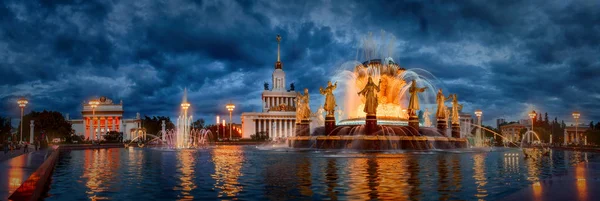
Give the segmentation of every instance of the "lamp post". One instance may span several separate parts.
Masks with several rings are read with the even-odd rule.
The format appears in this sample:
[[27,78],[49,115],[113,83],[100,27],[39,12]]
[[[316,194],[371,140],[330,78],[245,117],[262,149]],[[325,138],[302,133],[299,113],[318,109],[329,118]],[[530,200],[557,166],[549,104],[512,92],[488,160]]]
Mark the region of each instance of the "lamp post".
[[95,121],[96,119],[95,114],[95,110],[98,105],[99,105],[99,101],[97,100],[93,100],[89,102],[89,104],[92,109],[93,114],[92,115],[92,141],[96,139],[96,134]]
[[20,139],[21,143],[23,140],[22,136],[23,128],[23,119],[24,109],[25,107],[28,103],[27,99],[26,99],[23,97],[17,101],[17,102],[21,110],[21,114],[20,131]]
[[[534,131],[534,119],[536,116],[536,112],[533,110],[528,114],[531,120],[531,130],[533,134]],[[530,132],[528,142],[531,143],[532,139],[531,133]]]
[[217,114],[216,119],[217,132],[217,136],[220,140],[219,130],[220,130],[219,124],[220,118]]
[[479,146],[481,146],[482,137],[481,134],[481,121],[482,111],[479,109],[478,109],[474,112],[477,118],[477,122],[478,128],[476,135],[478,143],[475,143]]
[[231,142],[232,138],[232,111],[234,110],[235,106],[230,100],[230,103],[226,105],[227,110],[229,111],[230,117],[229,134],[230,134],[229,139]]
[[578,125],[578,120],[580,116],[580,113],[578,112],[573,112],[572,115],[576,122],[575,127],[575,141],[578,145],[579,144],[579,140]]
[[223,133],[223,137],[225,137],[225,133],[226,135],[225,130],[226,126],[225,128],[226,124],[226,120],[223,119],[222,122],[222,126],[224,129]]

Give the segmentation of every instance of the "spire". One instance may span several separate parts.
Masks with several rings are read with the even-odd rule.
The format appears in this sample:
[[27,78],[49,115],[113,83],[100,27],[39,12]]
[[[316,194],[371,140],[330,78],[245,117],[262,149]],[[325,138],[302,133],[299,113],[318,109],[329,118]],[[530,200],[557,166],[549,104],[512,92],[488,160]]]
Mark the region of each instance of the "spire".
[[277,62],[275,64],[275,69],[282,69],[282,64],[280,60],[280,46],[281,36],[279,35],[277,35],[276,39],[278,44],[277,55]]

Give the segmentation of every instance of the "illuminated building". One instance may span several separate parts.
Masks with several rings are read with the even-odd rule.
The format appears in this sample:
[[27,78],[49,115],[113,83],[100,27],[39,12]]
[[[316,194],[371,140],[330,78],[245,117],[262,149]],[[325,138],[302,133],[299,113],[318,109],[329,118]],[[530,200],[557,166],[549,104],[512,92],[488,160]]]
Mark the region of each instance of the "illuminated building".
[[274,71],[272,75],[272,87],[265,83],[264,91],[262,93],[262,112],[250,112],[242,113],[241,117],[242,125],[242,138],[250,138],[251,135],[264,132],[272,139],[289,137],[294,135],[296,112],[296,105],[295,100],[296,94],[292,84],[289,89],[286,88],[285,73],[283,70],[283,64],[280,60],[279,51],[279,42],[281,38],[277,36],[278,45],[277,60]]
[[124,110],[122,101],[116,105],[112,100],[105,97],[101,97],[97,100],[99,103],[94,110],[88,102],[83,102],[82,119],[69,119],[69,115],[67,114],[67,120],[72,124],[72,128],[75,132],[75,135],[82,136],[84,139],[95,140],[96,138],[103,139],[102,136],[111,131],[123,132],[123,140],[130,140],[138,136],[143,129],[141,129],[141,120],[139,112],[134,119],[123,119]]

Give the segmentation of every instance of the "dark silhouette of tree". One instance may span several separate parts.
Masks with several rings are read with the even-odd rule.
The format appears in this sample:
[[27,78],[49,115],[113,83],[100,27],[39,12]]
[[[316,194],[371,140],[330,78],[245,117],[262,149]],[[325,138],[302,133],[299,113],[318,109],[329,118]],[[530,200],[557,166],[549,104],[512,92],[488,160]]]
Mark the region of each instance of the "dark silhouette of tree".
[[0,117],[0,142],[7,140],[11,133],[12,127],[10,118]]
[[550,127],[548,116],[547,112],[546,114],[545,112],[544,119],[544,125],[546,128]]
[[200,129],[204,128],[205,122],[206,121],[202,118],[201,118],[199,119],[198,119],[192,123],[192,128]]
[[[45,111],[39,112],[33,111],[28,114],[24,115],[23,120],[23,141],[29,141],[30,125],[29,121],[34,120],[34,137],[40,139],[42,131],[47,136],[49,140],[56,138],[66,138],[75,133],[74,132],[71,126],[71,123],[66,120],[60,112],[54,111]],[[20,123],[19,125],[18,132],[20,132]]]
[[145,117],[142,120],[142,127],[146,129],[146,133],[154,135],[158,134],[162,129],[162,120],[165,120],[166,130],[173,129],[176,127],[175,126],[171,121],[169,117],[161,116],[154,116],[151,118],[147,116],[143,116]]

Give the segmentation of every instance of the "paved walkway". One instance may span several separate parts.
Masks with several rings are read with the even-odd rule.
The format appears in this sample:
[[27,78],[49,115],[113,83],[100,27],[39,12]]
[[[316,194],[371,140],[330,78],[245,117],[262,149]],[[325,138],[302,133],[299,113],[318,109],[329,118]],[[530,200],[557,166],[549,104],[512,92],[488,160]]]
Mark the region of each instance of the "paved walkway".
[[[4,147],[0,147],[0,162],[4,161],[8,159],[13,158],[17,156],[21,155],[25,153],[23,148],[19,149],[20,150],[8,151],[5,155],[3,148]],[[33,152],[35,148],[29,147],[29,152]]]
[[7,200],[11,193],[13,193],[32,173],[36,171],[45,160],[48,155],[49,151],[47,150],[43,150],[31,152],[24,154],[22,150],[18,153],[6,154],[5,156],[2,151],[0,157],[0,200]]

